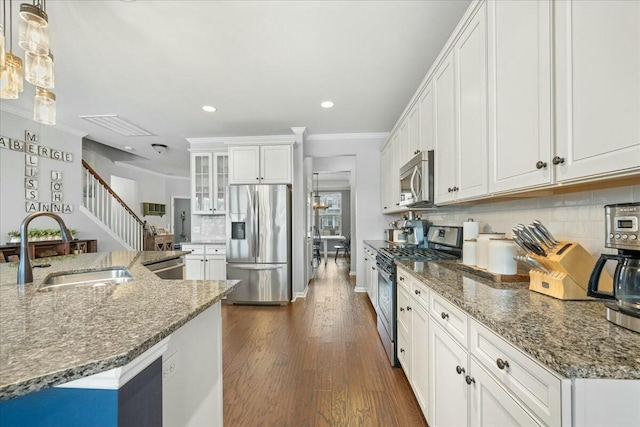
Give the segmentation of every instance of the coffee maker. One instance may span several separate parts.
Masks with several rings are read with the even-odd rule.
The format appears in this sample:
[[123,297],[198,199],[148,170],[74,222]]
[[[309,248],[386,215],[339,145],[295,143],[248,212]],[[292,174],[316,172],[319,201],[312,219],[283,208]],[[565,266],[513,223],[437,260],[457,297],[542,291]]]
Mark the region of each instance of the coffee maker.
[[414,219],[403,221],[402,229],[406,236],[406,246],[413,246],[424,247],[425,239],[426,221]]
[[[612,300],[616,302],[606,304],[606,318],[611,322],[626,328],[640,333],[640,233],[639,229],[640,217],[640,202],[610,205],[605,206],[606,234],[604,247],[618,249],[618,255],[602,254],[596,264],[590,277],[588,291],[589,296]],[[613,293],[599,291],[598,285],[604,265],[609,260],[617,261],[613,282]]]

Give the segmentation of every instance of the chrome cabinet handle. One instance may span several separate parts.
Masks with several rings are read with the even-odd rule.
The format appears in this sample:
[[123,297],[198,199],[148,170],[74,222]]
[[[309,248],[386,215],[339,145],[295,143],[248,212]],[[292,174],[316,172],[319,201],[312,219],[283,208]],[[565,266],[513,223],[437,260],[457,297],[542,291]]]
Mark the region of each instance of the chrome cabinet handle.
[[565,159],[558,156],[556,156],[552,159],[552,163],[555,165],[564,164],[565,160]]
[[475,379],[467,375],[465,378],[466,383],[469,385],[473,383],[475,383]]
[[499,357],[496,361],[496,363],[499,369],[503,370],[510,367],[509,362],[500,358]]
[[456,365],[456,371],[458,374],[462,374],[465,373],[465,369],[458,365],[457,367]]
[[542,161],[538,161],[536,164],[536,168],[538,169],[542,169],[547,167],[547,163]]
[[449,318],[449,314],[444,312],[443,313],[442,311],[441,316],[443,320],[447,320]]

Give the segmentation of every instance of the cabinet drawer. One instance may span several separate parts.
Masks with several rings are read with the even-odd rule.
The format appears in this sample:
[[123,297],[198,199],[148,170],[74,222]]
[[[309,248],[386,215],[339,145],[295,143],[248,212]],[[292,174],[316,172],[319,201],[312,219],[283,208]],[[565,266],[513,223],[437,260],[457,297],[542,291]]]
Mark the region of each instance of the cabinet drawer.
[[397,310],[398,330],[403,329],[406,334],[410,337],[411,329],[411,314],[413,299],[409,296],[408,292],[404,290],[404,288],[399,287],[397,297]]
[[409,337],[403,331],[399,329],[398,334],[398,347],[397,351],[398,359],[400,362],[407,378],[410,380],[411,376],[411,363],[410,344],[407,337]]
[[206,246],[206,254],[209,255],[225,255],[226,253],[226,248],[225,246],[221,246],[217,245],[219,246]]
[[411,292],[411,276],[406,273],[400,269],[398,267],[397,272],[397,281],[398,285],[404,288],[407,292]]
[[561,425],[561,380],[545,368],[534,361],[528,356],[474,320],[471,320],[470,329],[470,353],[511,393],[515,396],[546,425]]
[[424,308],[428,310],[429,306],[429,292],[428,288],[417,280],[414,279],[411,281],[412,285],[412,295],[418,303],[420,303]]
[[468,344],[468,316],[462,311],[454,306],[438,295],[430,291],[429,300],[429,311],[433,319],[439,324],[457,341],[466,349]]
[[203,245],[182,245],[181,247],[183,251],[191,251],[191,254],[196,255],[202,255],[204,254],[205,246]]

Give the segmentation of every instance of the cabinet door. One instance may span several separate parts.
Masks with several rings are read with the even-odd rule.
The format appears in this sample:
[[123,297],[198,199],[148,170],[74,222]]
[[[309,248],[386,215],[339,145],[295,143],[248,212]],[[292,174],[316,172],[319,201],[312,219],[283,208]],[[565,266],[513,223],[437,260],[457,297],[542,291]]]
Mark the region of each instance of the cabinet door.
[[413,305],[411,346],[411,381],[416,398],[426,418],[428,412],[428,408],[429,368],[429,338],[428,334],[429,328],[429,316],[427,310],[419,304],[415,303]]
[[185,255],[185,280],[202,280],[205,278],[204,273],[204,256],[190,255]]
[[433,150],[435,145],[434,140],[435,121],[434,110],[433,83],[429,82],[425,87],[419,98],[419,138],[417,150],[421,151],[426,151]]
[[554,167],[557,181],[563,181],[626,170],[639,170],[640,163],[640,1],[576,1],[554,2],[555,11],[556,117],[557,134],[555,154],[565,161]]
[[466,426],[468,410],[468,386],[465,380],[467,369],[467,353],[442,329],[437,325],[432,323],[429,332],[429,344],[432,350],[432,356],[429,362],[429,375],[430,379],[429,388],[430,414],[429,421],[430,425],[439,426]]
[[229,157],[228,161],[229,173],[229,184],[258,184],[260,179],[259,173],[260,161],[260,146],[238,146],[236,147],[229,147]]
[[290,184],[292,181],[292,147],[289,145],[274,145],[272,146],[264,146],[260,147],[260,181],[264,184]]
[[391,164],[391,143],[389,142],[382,150],[380,156],[380,175],[381,179],[380,184],[381,195],[380,199],[381,203],[381,212],[385,214],[390,212],[390,206],[389,202],[390,198],[389,190],[390,192],[390,187],[388,183],[390,179],[391,171],[390,162]]
[[412,302],[410,297],[406,290],[398,285],[397,290],[397,321],[398,331],[403,330],[407,337],[411,336],[411,318]]
[[461,35],[455,47],[456,57],[455,61],[458,93],[457,101],[457,115],[458,123],[457,148],[458,163],[455,195],[458,200],[487,194],[487,121],[486,56],[487,52],[486,19],[486,3],[479,9]]
[[378,292],[378,273],[376,269],[375,253],[374,253],[369,265],[368,269],[370,273],[370,284],[371,292],[370,296],[373,307],[377,310]]
[[213,210],[215,214],[222,214],[226,213],[226,190],[228,183],[228,153],[213,153],[213,163],[214,167],[213,174],[213,195],[214,199],[213,206]]
[[419,104],[420,103],[416,102],[409,111],[407,120],[409,156],[408,161],[421,151],[420,144],[420,119]]
[[400,167],[406,163],[411,157],[411,150],[409,138],[409,125],[408,127],[409,120],[408,116],[403,119],[398,129],[399,140],[398,141],[398,166]]
[[209,214],[213,213],[212,184],[212,153],[204,153],[202,154],[192,154],[191,159],[191,182],[192,204],[192,213],[197,214]]
[[390,173],[388,181],[390,198],[388,202],[391,210],[396,211],[399,209],[400,193],[399,170],[401,166],[400,162],[401,150],[401,141],[400,134],[396,133],[392,139],[391,154]]
[[489,53],[489,151],[489,192],[507,191],[544,184],[551,183],[551,101],[551,17],[550,2],[546,0],[524,0],[520,1],[497,1],[487,3],[488,13]]
[[455,140],[456,140],[455,95],[454,56],[449,53],[435,73],[434,86],[436,121],[435,162],[435,204],[449,202],[455,200],[455,193],[452,189],[456,186],[457,166]]
[[206,273],[206,280],[226,280],[226,260],[225,256],[220,256],[215,255],[211,256],[207,256],[205,261]]
[[499,386],[497,382],[471,357],[470,368],[470,376],[474,381],[470,386],[470,426],[475,427],[516,426],[541,426],[509,393]]
[[398,330],[398,341],[397,345],[398,347],[397,351],[398,359],[403,369],[408,380],[410,381],[411,377],[411,360],[412,356],[410,351],[411,343],[409,342],[407,334],[402,330]]

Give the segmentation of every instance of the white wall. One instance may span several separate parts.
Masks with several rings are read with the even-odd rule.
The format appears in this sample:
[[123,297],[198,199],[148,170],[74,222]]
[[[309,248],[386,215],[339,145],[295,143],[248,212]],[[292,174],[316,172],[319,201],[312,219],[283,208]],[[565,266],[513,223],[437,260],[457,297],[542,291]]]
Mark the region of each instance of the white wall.
[[379,148],[389,134],[383,133],[379,134],[346,134],[324,135],[311,135],[306,139],[305,156],[310,157],[355,156],[355,173],[352,209],[355,214],[354,229],[352,229],[351,258],[353,270],[355,264],[357,287],[364,288],[365,272],[363,263],[359,262],[364,256],[362,240],[381,240],[382,232],[389,220],[380,213],[380,161]]

